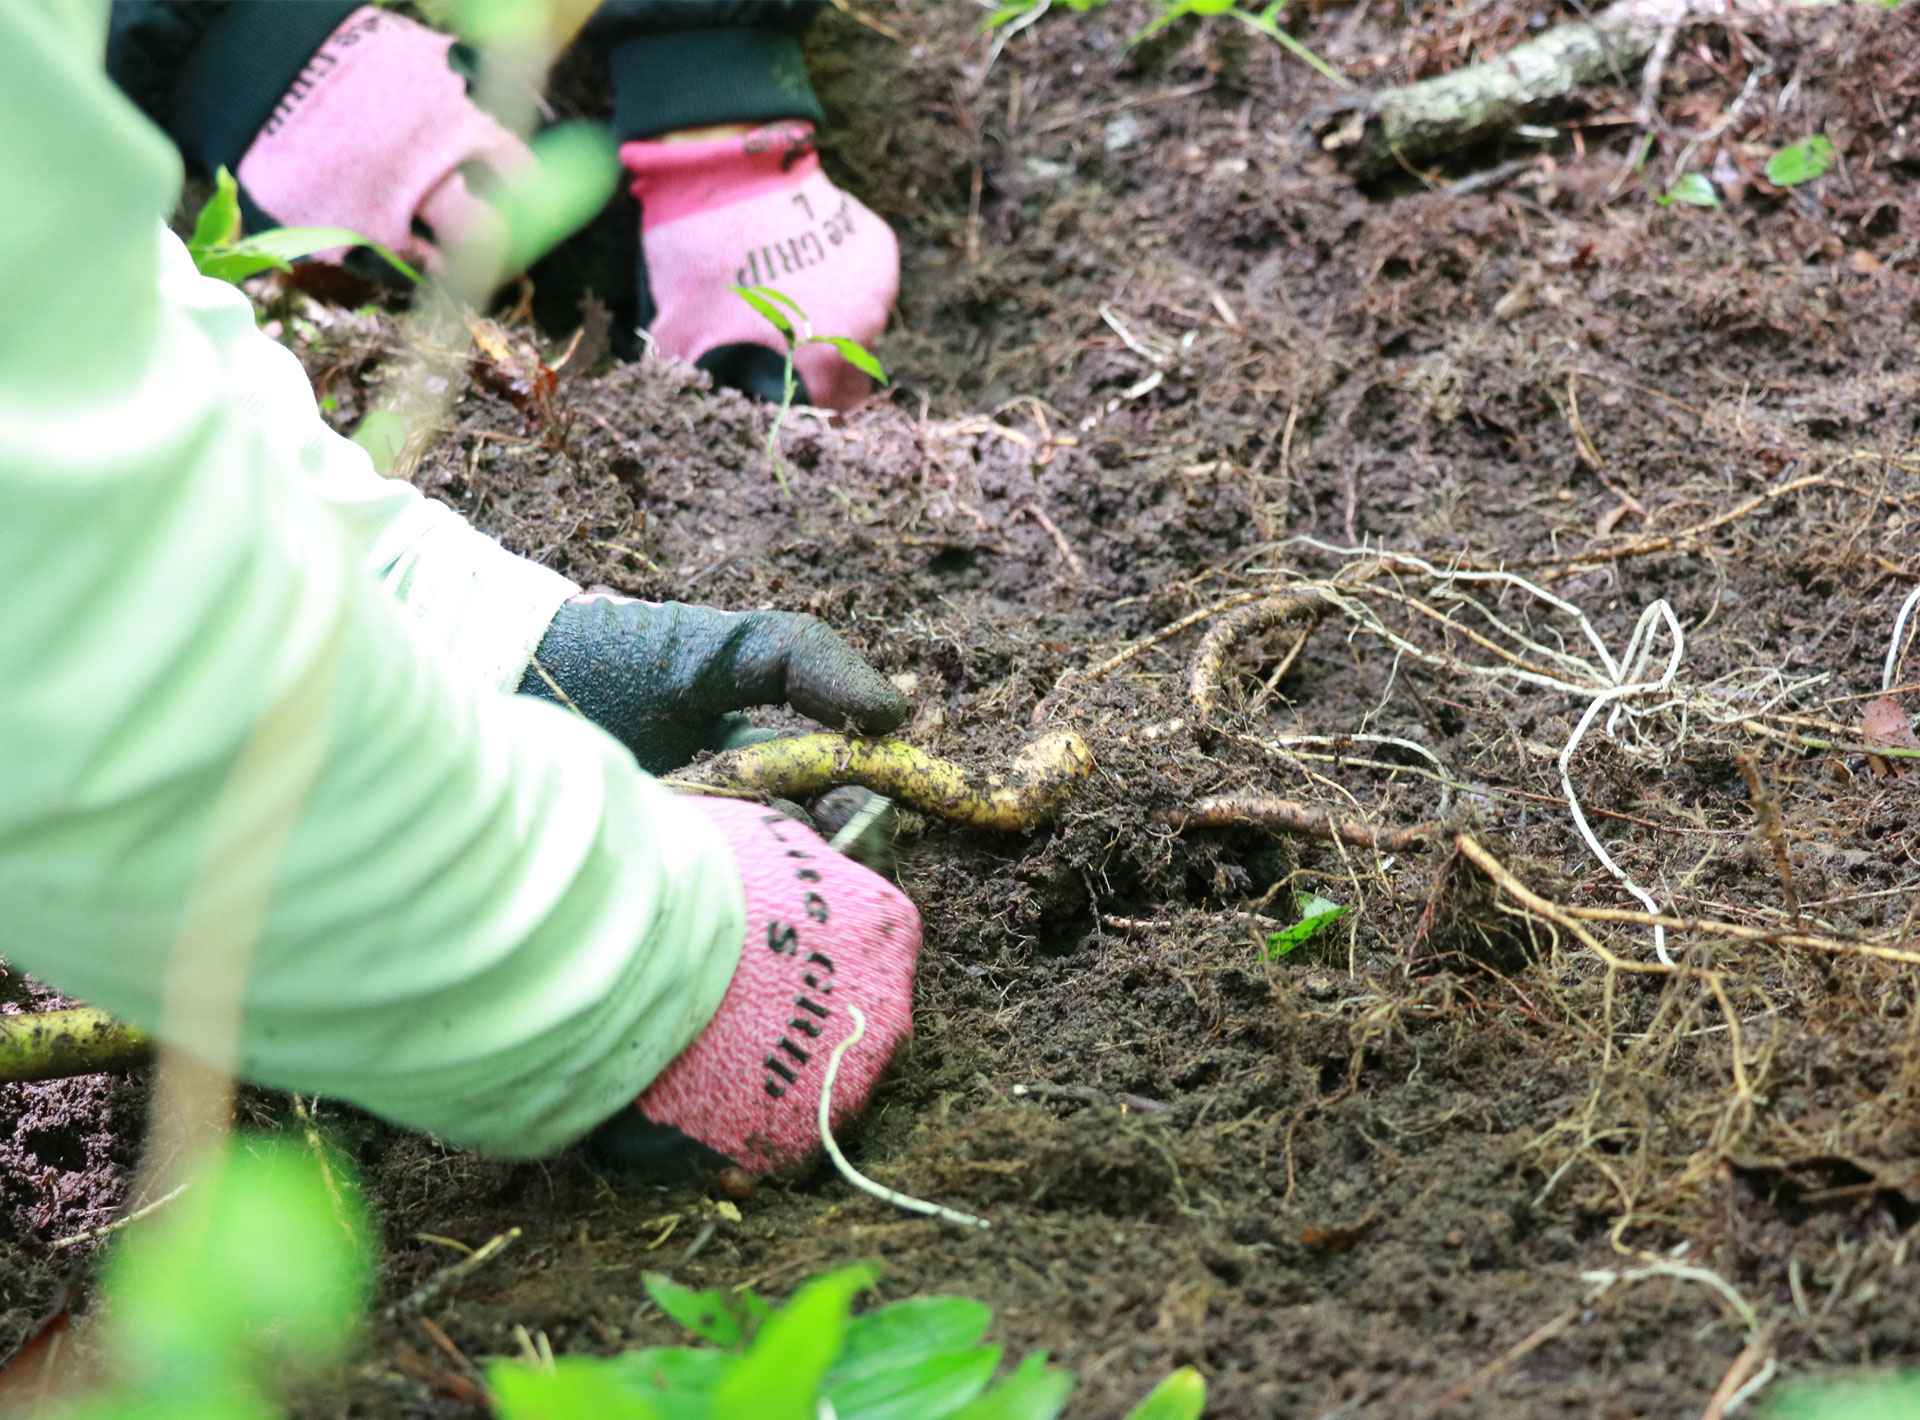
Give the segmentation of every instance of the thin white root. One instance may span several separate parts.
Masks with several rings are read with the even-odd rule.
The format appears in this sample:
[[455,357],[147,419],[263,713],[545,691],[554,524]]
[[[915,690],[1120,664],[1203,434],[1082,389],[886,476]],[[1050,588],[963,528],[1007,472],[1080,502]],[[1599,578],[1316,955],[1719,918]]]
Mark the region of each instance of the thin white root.
[[1899,666],[1904,654],[1903,640],[1908,622],[1916,606],[1920,604],[1920,586],[1917,586],[1905,599],[1897,615],[1883,669],[1882,694],[1890,692],[1895,684]]
[[864,1014],[857,1005],[846,1007],[854,1028],[831,1052],[822,1086],[817,1122],[822,1144],[839,1172],[850,1184],[874,1197],[904,1210],[934,1217],[960,1226],[987,1229],[992,1225],[984,1218],[913,1197],[877,1183],[860,1173],[844,1155],[833,1136],[830,1124],[831,1099],[841,1061],[846,1051],[864,1036],[866,1025]]
[[1607,1269],[1581,1272],[1580,1279],[1593,1289],[1586,1300],[1590,1307],[1615,1286],[1638,1283],[1652,1278],[1665,1278],[1694,1282],[1718,1293],[1735,1313],[1745,1330],[1750,1342],[1761,1335],[1761,1322],[1752,1304],[1724,1277],[1710,1269],[1656,1259],[1644,1266],[1626,1270]]
[[[1683,631],[1669,604],[1661,598],[1647,607],[1637,624],[1620,667],[1609,666],[1620,682],[1594,696],[1557,759],[1562,786],[1576,829],[1594,856],[1651,914],[1659,915],[1661,909],[1655,899],[1615,862],[1588,823],[1572,781],[1570,768],[1572,757],[1602,706],[1613,705],[1606,730],[1611,735],[1624,700],[1670,690],[1684,656],[1685,644]],[[1665,671],[1657,681],[1635,680],[1651,657],[1655,623],[1660,619],[1666,623],[1672,645]],[[1654,951],[1663,967],[1675,965],[1666,947],[1665,926],[1654,926]]]
[[[1560,779],[1575,831],[1594,857],[1652,916],[1662,915],[1655,899],[1614,860],[1585,816],[1571,773],[1572,758],[1602,710],[1608,711],[1602,730],[1625,754],[1644,759],[1651,757],[1644,726],[1665,715],[1677,713],[1683,740],[1689,714],[1696,711],[1718,719],[1733,707],[1676,685],[1687,649],[1679,619],[1665,600],[1656,600],[1642,611],[1623,654],[1616,658],[1585,612],[1577,605],[1514,573],[1446,568],[1410,554],[1334,545],[1302,536],[1292,540],[1348,559],[1377,558],[1396,572],[1413,571],[1431,583],[1435,607],[1396,589],[1362,584],[1321,583],[1318,590],[1345,613],[1356,628],[1385,640],[1399,656],[1493,680],[1534,686],[1589,701],[1558,758]],[[1530,635],[1461,588],[1472,583],[1522,593],[1569,618],[1594,654],[1594,660]],[[1364,598],[1371,594],[1402,606],[1415,615],[1436,619],[1450,634],[1464,636],[1497,658],[1481,665],[1450,654],[1437,654],[1392,631]],[[1664,926],[1655,926],[1653,947],[1662,966],[1673,967]],[[1454,619],[1448,605],[1468,610],[1488,627],[1484,634]],[[1654,675],[1656,640],[1664,628],[1670,644],[1664,668]]]
[[76,1234],[56,1239],[50,1244],[53,1249],[61,1249],[77,1245],[115,1232],[160,1210],[183,1194],[190,1185],[191,1180],[178,1185],[169,1192],[150,1203],[117,1219]]

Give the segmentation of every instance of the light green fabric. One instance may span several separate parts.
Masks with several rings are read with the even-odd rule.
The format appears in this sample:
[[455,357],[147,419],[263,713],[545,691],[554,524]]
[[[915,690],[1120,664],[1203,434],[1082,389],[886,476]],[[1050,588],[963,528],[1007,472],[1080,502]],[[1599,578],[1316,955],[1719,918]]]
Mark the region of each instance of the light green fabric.
[[297,361],[256,332],[244,298],[194,274],[178,242],[158,230],[178,191],[179,158],[99,72],[105,0],[0,0],[0,496],[0,955],[186,1048],[217,1056],[219,970],[180,983],[162,1013],[170,961],[248,957],[240,1071],[254,1081],[333,1096],[453,1141],[512,1155],[544,1153],[573,1139],[631,1099],[707,1022],[738,963],[744,914],[737,871],[707,817],[639,772],[617,743],[562,709],[494,689],[517,682],[534,640],[571,585],[510,555],[407,487],[378,480],[362,454],[323,426]]

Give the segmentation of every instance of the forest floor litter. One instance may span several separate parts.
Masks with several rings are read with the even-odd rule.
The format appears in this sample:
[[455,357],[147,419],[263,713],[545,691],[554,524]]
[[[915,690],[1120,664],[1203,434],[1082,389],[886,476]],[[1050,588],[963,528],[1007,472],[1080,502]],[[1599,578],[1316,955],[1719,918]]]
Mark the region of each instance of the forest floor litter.
[[[903,812],[898,873],[927,922],[913,1039],[843,1148],[877,1184],[991,1220],[987,1231],[902,1214],[822,1169],[795,1183],[639,1180],[581,1150],[535,1164],[486,1161],[324,1102],[247,1092],[247,1125],[332,1138],[356,1164],[383,1230],[378,1319],[357,1362],[291,1402],[298,1417],[483,1414],[459,1356],[615,1351],[675,1338],[638,1276],[783,1295],[816,1270],[874,1257],[884,1297],[954,1290],[986,1301],[1011,1355],[1043,1348],[1082,1377],[1070,1416],[1115,1417],[1174,1366],[1203,1371],[1215,1418],[1738,1414],[1780,1376],[1920,1360],[1920,836],[1920,657],[1908,655],[1919,529],[1920,10],[1828,7],[1696,24],[1663,57],[1649,163],[1619,182],[1637,127],[1638,83],[1587,89],[1546,140],[1517,135],[1362,181],[1311,136],[1328,81],[1244,26],[1183,20],[1128,50],[1146,6],[1059,7],[1003,41],[973,28],[985,10],[914,0],[867,24],[831,8],[811,37],[830,170],[896,228],[904,251],[900,313],[878,351],[898,386],[842,421],[796,408],[779,431],[785,488],[762,453],[773,411],[653,359],[568,367],[536,408],[480,354],[413,479],[513,547],[585,583],[639,596],[819,614],[914,700],[902,738],[957,765],[951,792],[985,803],[1026,747],[1070,733],[1092,767],[1030,822],[953,824],[932,801]],[[0,1348],[86,1294],[103,1239],[55,1245],[111,1221],[134,1171],[146,1088],[140,1072],[0,1087]],[[1460,68],[1585,10],[1495,5],[1305,7],[1294,33],[1353,80],[1381,88]],[[273,313],[344,429],[375,401],[399,322],[292,292]],[[576,284],[620,268],[602,236],[632,212],[598,225],[533,301],[551,331],[500,317],[519,339],[558,353],[579,321]],[[1835,146],[1828,173],[1787,187],[1766,179],[1767,156],[1815,133]],[[1664,202],[1675,153],[1687,153],[1724,205]],[[1300,946],[1273,948],[1310,895],[1346,910]],[[46,1004],[37,984],[5,976],[8,1009]]]

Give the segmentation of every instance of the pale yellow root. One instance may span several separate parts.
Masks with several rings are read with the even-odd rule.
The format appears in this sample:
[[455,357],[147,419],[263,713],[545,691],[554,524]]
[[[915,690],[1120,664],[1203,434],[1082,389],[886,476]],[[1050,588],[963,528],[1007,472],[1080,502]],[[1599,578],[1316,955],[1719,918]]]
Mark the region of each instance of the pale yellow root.
[[908,807],[972,827],[1019,832],[1048,824],[1066,797],[1092,773],[1093,758],[1078,734],[1063,730],[1042,737],[1020,751],[1005,774],[973,775],[961,766],[899,740],[852,738],[837,734],[807,734],[766,741],[730,751],[681,772],[665,782],[699,790],[754,793],[780,798],[801,798],[844,784],[859,785]]
[[144,1034],[93,1008],[79,1007],[56,1011],[0,1016],[0,1082],[35,1081],[108,1071],[144,1061],[150,1055],[151,1043]]

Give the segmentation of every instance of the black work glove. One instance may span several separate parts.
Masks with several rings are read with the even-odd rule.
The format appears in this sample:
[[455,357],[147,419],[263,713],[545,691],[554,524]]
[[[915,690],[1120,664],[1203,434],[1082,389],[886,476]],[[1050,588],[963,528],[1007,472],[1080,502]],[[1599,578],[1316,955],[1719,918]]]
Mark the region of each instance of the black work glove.
[[701,750],[721,749],[756,737],[741,709],[785,703],[831,729],[876,735],[892,730],[906,717],[906,701],[823,622],[807,614],[764,611],[731,613],[705,607],[585,594],[566,601],[554,617],[518,689],[521,693],[569,704],[625,744],[649,773],[662,774],[685,765]]

